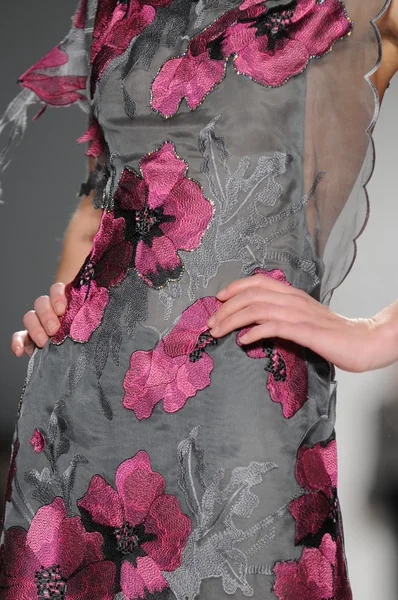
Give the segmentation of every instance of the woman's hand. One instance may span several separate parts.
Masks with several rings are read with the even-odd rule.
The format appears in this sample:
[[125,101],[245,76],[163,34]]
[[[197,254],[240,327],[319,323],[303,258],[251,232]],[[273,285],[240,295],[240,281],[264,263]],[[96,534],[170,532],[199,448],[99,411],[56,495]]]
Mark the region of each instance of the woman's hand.
[[66,308],[65,285],[62,283],[56,283],[51,286],[49,296],[40,296],[34,303],[34,309],[26,313],[23,318],[23,323],[26,329],[22,331],[15,332],[12,337],[12,350],[16,356],[20,357],[25,353],[31,356],[34,350],[35,345],[40,348],[44,346],[49,338],[57,332],[60,326],[60,322],[58,317],[64,314]]
[[262,274],[258,274],[234,281],[216,295],[223,303],[208,321],[211,335],[216,339],[236,330],[252,326],[250,330],[239,340],[244,344],[250,344],[265,338],[277,337],[295,342],[300,345],[309,348],[343,370],[354,372],[363,372],[384,367],[398,360],[398,302],[386,308],[373,318],[365,319],[350,319],[337,314],[304,292],[291,286]]

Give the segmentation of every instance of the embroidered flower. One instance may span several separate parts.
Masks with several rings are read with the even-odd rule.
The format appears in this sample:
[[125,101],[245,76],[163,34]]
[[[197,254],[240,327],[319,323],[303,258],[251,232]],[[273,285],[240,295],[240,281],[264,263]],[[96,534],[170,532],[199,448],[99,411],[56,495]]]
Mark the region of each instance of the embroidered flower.
[[12,486],[14,478],[16,474],[16,460],[18,452],[20,447],[20,443],[18,439],[15,439],[13,445],[8,474],[6,485],[6,489],[5,496],[6,501],[11,502],[12,496]]
[[109,288],[118,284],[124,277],[131,260],[132,252],[131,244],[124,239],[125,225],[124,219],[114,217],[112,213],[104,213],[102,219],[100,227],[94,239],[92,251],[77,276],[65,289],[65,293],[68,303],[65,314],[61,318],[61,326],[57,333],[52,337],[52,341],[57,344],[63,342],[67,336],[71,337],[74,341],[87,342],[92,333],[99,325],[109,297]]
[[116,216],[122,216],[126,221],[126,238],[132,242],[135,248],[134,263],[138,273],[151,286],[162,287],[170,280],[175,280],[179,278],[183,269],[182,262],[178,254],[178,249],[192,250],[197,247],[213,213],[213,206],[205,197],[198,183],[186,177],[187,163],[177,156],[173,143],[165,141],[159,149],[146,155],[140,162],[141,175],[137,175],[131,168],[124,167],[114,198]]
[[208,331],[207,321],[221,304],[215,297],[205,297],[198,300],[183,312],[179,321],[169,334],[162,339],[154,350],[133,352],[130,361],[130,367],[126,374],[124,381],[125,393],[123,403],[126,408],[134,410],[138,419],[148,418],[152,413],[154,406],[162,399],[165,412],[174,412],[183,407],[188,399],[210,384],[210,374],[213,368],[213,361],[205,349],[217,342],[211,337]]
[[335,542],[330,535],[325,534],[318,548],[304,548],[300,560],[277,563],[274,568],[276,579],[273,591],[280,600],[352,600],[352,596],[345,563],[345,558],[340,538]]
[[[265,369],[269,372],[267,383],[267,388],[273,401],[281,403],[283,415],[287,418],[291,417],[303,406],[307,399],[308,387],[308,369],[305,361],[302,356],[302,351],[300,346],[290,341],[277,338],[273,338],[245,346],[245,351],[251,358],[266,359]],[[252,274],[260,273],[289,285],[283,272],[278,269],[267,271],[257,268]],[[240,337],[252,328],[241,329],[237,336],[237,342],[241,347]]]
[[94,27],[91,49],[92,72],[90,77],[91,97],[93,97],[97,81],[110,61],[119,56],[126,50],[132,39],[143,31],[147,25],[152,22],[156,14],[156,8],[160,6],[167,6],[172,0],[129,0],[128,2],[120,0],[102,0],[98,5]]
[[113,562],[103,560],[101,548],[102,538],[98,532],[90,533],[85,531],[78,516],[68,518],[62,498],[57,498],[49,505],[39,508],[31,523],[29,532],[20,527],[12,527],[6,532],[1,557],[0,582],[1,596],[3,600],[31,600],[37,598],[56,598],[64,600],[90,600],[97,598],[103,600],[112,600],[114,596],[114,586],[115,568]]
[[296,543],[303,543],[304,538],[311,538],[324,531],[325,527],[330,528],[330,532],[334,537],[338,531],[339,507],[336,494],[337,482],[337,454],[336,441],[333,439],[326,444],[318,443],[311,447],[303,446],[299,449],[296,467],[296,477],[299,484],[308,492],[294,500],[289,504],[289,509],[296,522]]
[[352,25],[341,0],[304,0],[278,3],[268,1],[245,0],[240,6],[227,12],[191,40],[185,53],[176,58],[169,59],[160,70],[152,85],[152,108],[167,117],[175,114],[181,101],[185,97],[190,110],[196,109],[205,97],[224,77],[229,57],[233,55],[234,66],[237,71],[266,86],[277,87],[303,71],[311,58],[322,56],[328,52],[337,40],[351,33]]
[[101,129],[97,120],[94,116],[91,116],[90,126],[86,132],[77,140],[79,143],[90,142],[89,148],[85,154],[94,158],[98,158],[104,151],[105,147],[105,144]]
[[[24,73],[21,76],[18,81],[23,87],[31,89],[46,105],[62,106],[66,106],[80,100],[85,101],[86,97],[83,92],[86,87],[86,76],[58,75],[53,75],[40,72],[65,65],[69,60],[68,54],[57,45],[41,59]],[[42,109],[37,116],[41,114],[44,109]]]
[[165,481],[159,473],[152,471],[149,455],[141,450],[134,457],[123,462],[118,468],[116,474],[116,490],[112,487],[99,475],[93,476],[87,492],[78,504],[83,520],[88,530],[100,531],[104,538],[104,554],[115,562],[120,579],[120,586],[125,598],[130,600],[152,598],[151,594],[159,593],[168,588],[168,584],[160,571],[172,571],[181,565],[181,556],[191,529],[190,519],[181,511],[178,500],[173,496],[165,493]]
[[30,438],[30,443],[35,451],[35,452],[39,453],[43,451],[47,445],[46,442],[45,438],[43,434],[39,429],[35,429],[31,439]]

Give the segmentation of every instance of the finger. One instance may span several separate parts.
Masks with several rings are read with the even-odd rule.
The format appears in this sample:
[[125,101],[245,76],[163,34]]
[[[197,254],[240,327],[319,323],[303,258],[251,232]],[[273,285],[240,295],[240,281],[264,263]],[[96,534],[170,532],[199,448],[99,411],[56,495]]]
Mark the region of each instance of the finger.
[[219,291],[216,295],[218,299],[225,301],[243,290],[258,286],[267,289],[286,294],[292,294],[298,296],[308,296],[305,292],[290,285],[286,282],[274,279],[266,275],[260,273],[258,274],[236,280],[232,282],[225,288]]
[[222,337],[233,331],[264,322],[270,320],[278,320],[290,322],[296,322],[300,321],[300,316],[297,310],[295,311],[289,308],[278,305],[259,303],[255,303],[237,312],[232,314],[225,318],[221,323],[210,329],[210,334],[214,337]]
[[34,305],[34,310],[39,321],[41,325],[45,330],[46,334],[50,336],[55,334],[58,330],[60,326],[60,322],[55,312],[50,300],[49,296],[41,296],[35,300]]
[[257,287],[251,287],[240,292],[223,303],[211,317],[208,322],[209,327],[213,327],[220,324],[225,319],[231,315],[240,311],[254,303],[259,304],[273,304],[273,305],[297,307],[301,309],[306,308],[307,300],[292,294],[283,294],[270,290]]
[[292,323],[287,323],[286,321],[274,319],[253,327],[238,339],[242,344],[247,345],[254,343],[266,338],[278,338],[294,342],[301,346],[309,348],[316,352],[320,350],[317,347],[316,341],[319,337],[328,335],[326,330],[313,323],[306,322]]
[[50,289],[50,301],[55,313],[59,316],[63,315],[66,309],[67,303],[65,293],[65,284],[61,282],[57,282],[52,285]]
[[23,356],[24,352],[26,352],[28,348],[32,347],[32,353],[34,348],[34,344],[30,338],[27,331],[19,331],[12,334],[11,348],[14,354],[18,357]]
[[35,312],[32,310],[25,314],[23,318],[23,322],[26,329],[30,337],[38,347],[42,348],[46,344],[48,337]]

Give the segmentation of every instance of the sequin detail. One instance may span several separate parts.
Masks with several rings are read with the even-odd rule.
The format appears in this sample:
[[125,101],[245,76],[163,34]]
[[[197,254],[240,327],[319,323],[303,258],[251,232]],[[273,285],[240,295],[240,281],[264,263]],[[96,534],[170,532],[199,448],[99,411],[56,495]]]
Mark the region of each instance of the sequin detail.
[[165,62],[152,83],[151,94],[151,107],[167,119],[176,113],[184,97],[190,110],[196,109],[206,97],[224,78],[229,57],[233,55],[233,63],[237,73],[246,75],[256,82],[268,87],[279,87],[304,70],[312,58],[319,58],[329,52],[336,41],[350,35],[352,24],[341,0],[303,0],[290,2],[287,7],[268,7],[268,3],[255,0],[245,0],[240,6],[225,13],[190,40],[186,53]]

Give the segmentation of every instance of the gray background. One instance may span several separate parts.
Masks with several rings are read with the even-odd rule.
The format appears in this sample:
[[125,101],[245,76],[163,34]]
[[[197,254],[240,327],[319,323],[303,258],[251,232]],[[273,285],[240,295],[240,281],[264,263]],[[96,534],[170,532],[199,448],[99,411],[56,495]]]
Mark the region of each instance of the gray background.
[[[12,164],[2,176],[5,204],[0,206],[0,251],[1,255],[0,346],[1,381],[0,392],[0,469],[5,469],[16,410],[27,366],[27,359],[16,359],[10,351],[10,337],[13,331],[22,327],[21,318],[39,294],[46,293],[53,279],[61,247],[63,231],[77,203],[76,194],[86,173],[84,146],[79,146],[74,142],[86,129],[86,119],[77,107],[69,109],[48,109],[39,121],[31,124]],[[388,527],[372,515],[367,504],[368,491],[373,477],[377,447],[375,422],[378,408],[385,398],[396,394],[398,379],[398,365],[387,369],[360,375],[338,372],[339,388],[338,432],[340,467],[340,493],[343,509],[349,564],[355,599],[370,600],[381,597],[385,600],[396,600],[395,575],[397,558],[395,542]],[[396,188],[398,126],[396,120],[398,80],[387,93],[375,136],[378,157],[375,174],[369,187],[372,205],[371,219],[366,231],[359,241],[359,257],[351,274],[335,295],[331,305],[334,310],[349,317],[370,316],[398,298],[398,271],[397,244],[398,202]],[[62,39],[69,27],[70,17],[75,8],[73,0],[64,3],[42,0],[38,2],[8,3],[0,28],[0,113],[19,90],[16,80],[19,75]]]

